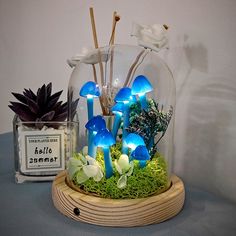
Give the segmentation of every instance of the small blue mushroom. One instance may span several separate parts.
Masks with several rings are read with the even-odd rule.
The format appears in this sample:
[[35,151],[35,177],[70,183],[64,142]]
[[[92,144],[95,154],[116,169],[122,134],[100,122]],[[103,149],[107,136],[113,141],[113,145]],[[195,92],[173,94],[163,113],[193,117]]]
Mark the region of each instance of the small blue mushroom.
[[106,128],[106,124],[105,121],[102,116],[99,115],[94,117],[87,122],[85,126],[88,130],[89,131],[88,136],[88,155],[94,158],[96,158],[96,146],[94,144],[94,137],[99,131],[104,129]]
[[108,129],[103,129],[98,132],[94,138],[94,144],[97,146],[102,148],[103,150],[104,156],[105,170],[105,174],[106,178],[110,178],[113,174],[112,162],[110,154],[110,146],[114,144],[115,144],[115,140],[111,133]]
[[145,146],[145,143],[142,137],[139,135],[135,133],[130,133],[130,135],[129,133],[125,139],[124,138],[125,145],[129,147],[132,150],[130,151],[134,151],[136,148],[136,147],[141,145]]
[[[122,102],[124,106],[124,110],[123,117],[124,115],[123,122],[123,133],[122,138],[124,141],[124,139],[128,134],[127,130],[126,129],[129,125],[129,118],[130,104],[133,100],[134,99],[132,94],[131,93],[131,89],[127,87],[122,87],[124,88],[121,88],[115,97],[115,102]],[[127,154],[128,152],[128,148],[126,147],[125,146],[123,142],[122,144],[122,153]]]
[[137,146],[135,150],[131,153],[131,157],[134,159],[139,160],[139,164],[141,168],[145,167],[146,165],[146,161],[149,160],[150,160],[150,156],[148,151],[146,147],[147,146],[142,145],[138,145],[140,146]]
[[148,79],[143,75],[139,75],[134,79],[132,87],[132,95],[137,95],[139,96],[142,109],[147,110],[148,106],[146,97],[146,93],[147,93],[153,90],[153,88]]
[[113,137],[114,137],[116,141],[116,139],[119,127],[120,127],[121,119],[122,116],[124,111],[124,104],[120,102],[117,103],[113,106],[111,110],[115,115],[115,117],[112,130]]
[[88,98],[87,99],[87,104],[88,116],[88,120],[90,120],[93,116],[93,101],[94,97],[99,97],[101,94],[98,84],[92,81],[87,81],[82,87],[80,91],[80,96]]

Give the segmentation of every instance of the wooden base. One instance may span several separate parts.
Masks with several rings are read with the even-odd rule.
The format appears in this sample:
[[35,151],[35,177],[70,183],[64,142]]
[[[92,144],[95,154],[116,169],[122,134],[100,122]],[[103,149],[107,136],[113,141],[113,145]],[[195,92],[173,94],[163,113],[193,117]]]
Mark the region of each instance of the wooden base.
[[52,198],[55,207],[63,214],[78,221],[84,222],[97,225],[106,226],[125,227],[140,226],[163,222],[179,213],[183,206],[185,197],[184,185],[180,178],[174,175],[171,178],[172,185],[168,190],[160,194],[151,196],[146,198],[134,199],[107,199],[89,195],[76,191],[66,184],[66,172],[64,171],[56,176],[52,186]]

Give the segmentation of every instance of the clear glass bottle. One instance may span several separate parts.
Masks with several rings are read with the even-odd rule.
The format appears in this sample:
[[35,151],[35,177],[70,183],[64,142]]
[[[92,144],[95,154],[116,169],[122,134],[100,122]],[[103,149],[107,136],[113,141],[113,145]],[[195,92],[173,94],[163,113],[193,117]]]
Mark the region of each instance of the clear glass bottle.
[[14,147],[15,167],[15,181],[18,183],[22,183],[26,181],[46,181],[53,180],[56,174],[60,171],[64,170],[66,166],[66,162],[73,151],[76,147],[79,123],[76,121],[66,122],[68,121],[60,122],[24,122],[20,120],[18,116],[15,116],[13,120]]
[[[80,96],[80,88],[88,81],[93,81],[97,83],[101,90],[101,96],[98,98],[94,98],[94,115],[102,115],[105,119],[107,123],[107,127],[111,129],[114,116],[111,110],[112,106],[115,104],[114,99],[120,89],[124,87],[132,88],[135,78],[141,75],[147,77],[154,90],[146,94],[149,105],[156,109],[158,116],[153,120],[157,124],[159,121],[162,127],[156,128],[156,134],[150,142],[152,146],[164,159],[166,163],[168,183],[165,187],[166,190],[170,185],[171,167],[172,163],[173,151],[174,123],[175,117],[175,99],[176,95],[175,84],[171,71],[163,60],[152,50],[137,46],[123,45],[112,45],[93,50],[86,55],[78,62],[73,71],[70,79],[68,91],[70,95],[68,97],[70,103],[80,97],[79,103],[77,109],[80,121],[78,150],[80,150],[86,145],[88,145],[87,136],[85,125],[88,121],[87,110],[87,103],[86,99]],[[147,120],[146,124],[150,125],[149,129],[153,129],[151,120]],[[135,123],[132,128],[135,130]],[[70,109],[69,111],[69,120],[70,118]],[[132,118],[130,114],[130,123]],[[138,120],[135,122],[138,124]]]

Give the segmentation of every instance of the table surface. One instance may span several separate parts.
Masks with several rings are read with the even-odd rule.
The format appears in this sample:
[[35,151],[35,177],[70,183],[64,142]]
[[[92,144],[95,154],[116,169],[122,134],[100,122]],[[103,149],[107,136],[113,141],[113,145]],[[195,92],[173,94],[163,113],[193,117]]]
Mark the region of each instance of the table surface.
[[231,236],[236,236],[236,204],[233,203],[214,195],[190,186],[186,186],[186,200],[183,210],[175,217],[165,222],[159,224],[142,227],[126,228],[117,228],[97,226],[78,222],[64,216],[54,208],[51,196],[51,190],[52,182],[29,183],[16,184],[14,178],[14,164],[13,137],[12,133],[0,134],[0,185],[1,189],[0,196],[0,235],[4,236],[17,235],[31,236],[44,235],[55,235],[57,236],[64,235],[68,236],[73,235],[79,236],[110,235],[110,236],[131,235],[139,236],[148,235],[156,236],[173,235],[185,236],[186,235],[197,236],[220,235]]

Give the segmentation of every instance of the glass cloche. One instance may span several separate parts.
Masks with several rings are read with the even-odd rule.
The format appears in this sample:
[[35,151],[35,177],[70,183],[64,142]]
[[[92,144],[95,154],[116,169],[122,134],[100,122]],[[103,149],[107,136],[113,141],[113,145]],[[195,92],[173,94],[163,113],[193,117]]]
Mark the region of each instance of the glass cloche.
[[[139,46],[113,45],[96,49],[88,53],[78,62],[73,70],[69,83],[68,92],[68,100],[69,104],[78,99],[77,113],[79,118],[79,139],[76,153],[71,153],[71,157],[68,163],[68,177],[70,182],[86,194],[94,194],[101,197],[119,199],[146,197],[155,194],[162,193],[170,187],[170,179],[173,147],[175,99],[175,85],[172,74],[163,60],[153,51]],[[69,121],[73,121],[74,113],[72,107],[69,107]]]

